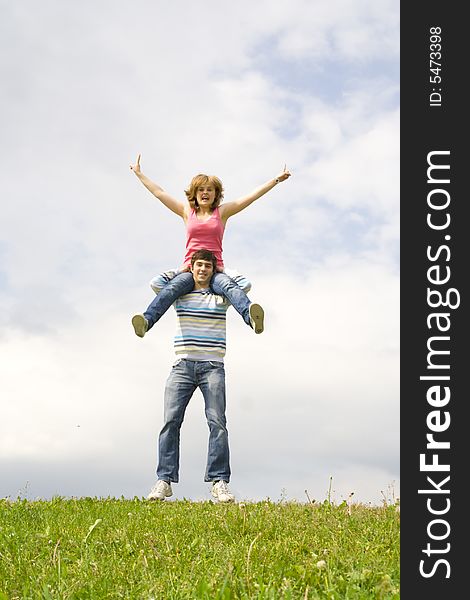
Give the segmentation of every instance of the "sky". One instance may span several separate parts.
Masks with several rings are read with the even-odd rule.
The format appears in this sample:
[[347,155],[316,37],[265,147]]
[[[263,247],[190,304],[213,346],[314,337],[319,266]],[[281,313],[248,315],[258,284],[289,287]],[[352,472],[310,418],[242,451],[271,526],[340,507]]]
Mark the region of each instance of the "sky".
[[[160,0],[63,2],[58,0],[1,2],[0,189],[0,497],[36,499],[56,496],[145,497],[156,480],[157,438],[162,425],[164,384],[175,359],[172,343],[177,319],[172,308],[143,340],[134,335],[130,320],[153,299],[148,280],[161,271],[180,265],[184,252],[184,224],[145,189],[128,167],[140,152],[142,171],[175,197],[185,201],[184,191],[193,175],[202,172],[219,176],[229,202],[276,176],[286,164],[293,175],[228,222],[224,240],[224,263],[252,281],[251,299],[265,307],[265,332],[256,336],[231,307],[227,315],[227,410],[232,472],[231,487],[239,500],[345,500],[376,504],[399,497],[399,3],[395,0],[290,0],[166,2]],[[180,483],[173,486],[174,498],[209,499],[209,484],[203,482],[208,438],[201,392],[194,393],[182,428]]]

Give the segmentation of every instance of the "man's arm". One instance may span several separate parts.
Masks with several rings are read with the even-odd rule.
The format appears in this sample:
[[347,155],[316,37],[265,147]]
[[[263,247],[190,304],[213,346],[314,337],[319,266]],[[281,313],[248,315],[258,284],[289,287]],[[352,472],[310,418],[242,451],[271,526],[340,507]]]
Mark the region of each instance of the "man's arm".
[[250,281],[244,276],[240,274],[235,270],[231,269],[225,269],[225,274],[228,275],[246,294],[250,291],[252,286]]
[[172,269],[165,272],[159,274],[153,278],[150,282],[150,286],[157,295],[167,283],[175,277],[178,272],[177,269]]

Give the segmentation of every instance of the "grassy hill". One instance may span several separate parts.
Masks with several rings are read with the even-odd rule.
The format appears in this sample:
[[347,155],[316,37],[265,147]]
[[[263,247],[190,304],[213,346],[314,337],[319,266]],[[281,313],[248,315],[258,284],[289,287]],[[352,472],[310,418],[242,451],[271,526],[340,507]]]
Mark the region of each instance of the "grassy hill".
[[140,499],[106,499],[90,498],[68,499],[57,497],[49,501],[0,500],[0,600],[28,599],[117,599],[121,598],[176,600],[193,598],[214,599],[322,599],[337,600],[371,598],[383,599],[399,598],[399,511],[397,505],[388,504],[378,507],[345,503],[336,505],[328,501],[320,503],[263,502],[215,505],[210,502],[180,501],[153,503]]

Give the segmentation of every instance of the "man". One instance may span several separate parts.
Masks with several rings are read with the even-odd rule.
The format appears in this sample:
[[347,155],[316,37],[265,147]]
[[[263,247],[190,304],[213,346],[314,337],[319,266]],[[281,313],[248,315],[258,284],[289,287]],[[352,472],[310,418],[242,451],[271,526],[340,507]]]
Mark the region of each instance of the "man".
[[[217,262],[215,255],[207,250],[198,250],[192,255],[191,268],[195,284],[193,291],[181,297],[175,302],[178,324],[174,345],[178,359],[173,366],[165,387],[164,408],[164,424],[159,436],[159,455],[157,471],[158,480],[147,497],[151,500],[163,500],[172,495],[171,484],[179,481],[179,460],[180,430],[187,406],[195,390],[199,387],[204,397],[205,413],[209,428],[209,441],[205,481],[212,482],[211,494],[219,502],[234,502],[234,496],[228,488],[231,473],[229,461],[229,447],[225,413],[226,407],[224,359],[226,347],[226,311],[230,305],[224,298],[212,294],[209,287]],[[239,277],[238,284],[247,292],[251,286],[247,280]],[[157,292],[158,285],[152,285]]]

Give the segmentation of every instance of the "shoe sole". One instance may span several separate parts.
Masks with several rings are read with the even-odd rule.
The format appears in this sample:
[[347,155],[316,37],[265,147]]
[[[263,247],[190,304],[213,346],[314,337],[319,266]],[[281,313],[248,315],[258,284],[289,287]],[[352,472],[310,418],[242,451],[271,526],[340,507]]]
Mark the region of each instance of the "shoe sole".
[[139,337],[143,338],[147,330],[147,324],[144,317],[141,315],[135,315],[132,319],[132,324],[134,328],[135,334]]
[[223,501],[218,498],[218,495],[213,493],[211,489],[211,498],[212,502],[217,503],[227,504],[236,502],[235,501],[235,498],[229,500]]
[[172,491],[171,493],[163,497],[152,496],[152,497],[147,496],[147,500],[151,501],[155,501],[159,502],[161,501],[165,501],[165,499],[170,497],[173,495]]
[[249,309],[250,319],[254,330],[256,334],[261,334],[264,330],[264,311],[262,307],[258,304],[251,304]]
[[235,503],[235,499],[224,501],[219,500],[217,497],[212,495],[211,500],[214,504],[231,504]]
[[150,502],[163,502],[168,498],[169,498],[174,495],[172,494],[168,495],[170,496],[163,496],[163,498],[159,498],[156,496],[152,496],[150,499],[147,495],[147,500],[150,500]]

